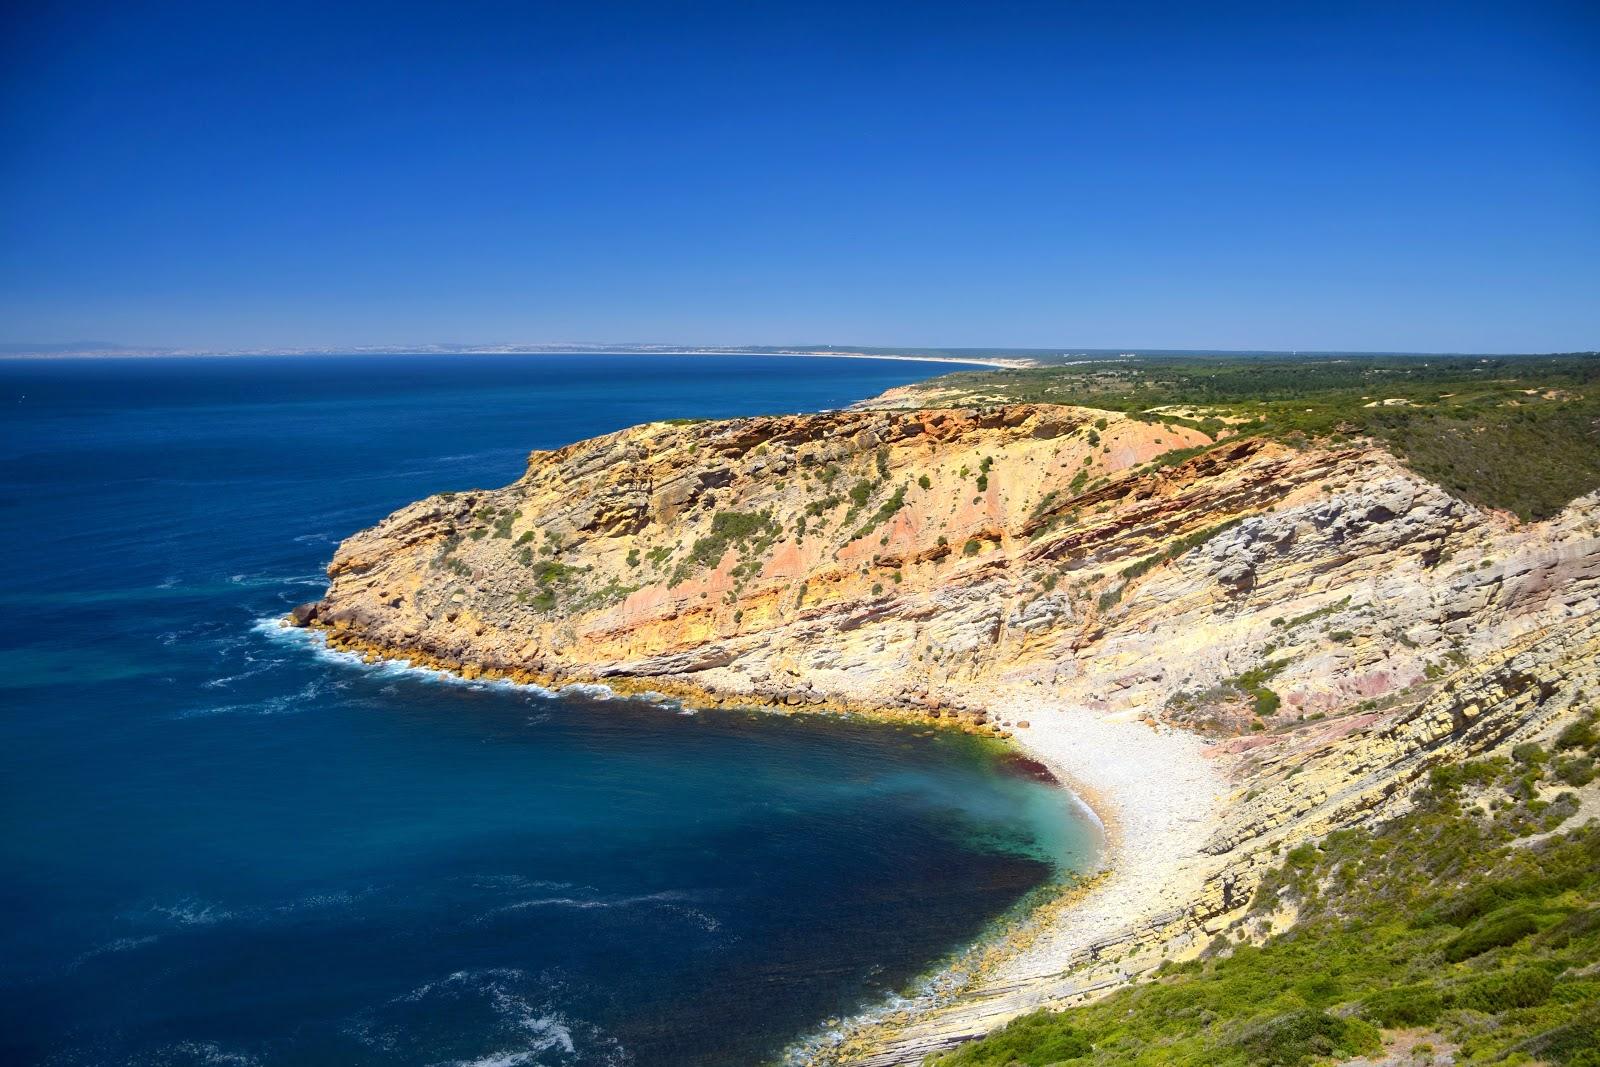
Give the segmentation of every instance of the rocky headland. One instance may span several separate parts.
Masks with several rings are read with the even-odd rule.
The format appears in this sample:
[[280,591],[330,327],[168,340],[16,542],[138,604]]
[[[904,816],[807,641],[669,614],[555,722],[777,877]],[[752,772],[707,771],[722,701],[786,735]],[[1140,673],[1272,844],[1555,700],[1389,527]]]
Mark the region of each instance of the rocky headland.
[[592,682],[706,702],[912,715],[1012,737],[1089,799],[1111,831],[1105,872],[1060,907],[1044,907],[1023,935],[930,989],[914,1009],[852,1023],[801,1055],[816,1062],[906,1064],[1040,1006],[1075,1003],[1206,946],[1216,935],[1267,936],[1245,909],[1285,847],[1404,809],[1412,785],[1439,763],[1503,749],[1561,728],[1600,690],[1600,495],[1590,493],[1545,522],[1523,522],[1450,496],[1372,441],[1294,445],[1192,420],[1040,403],[967,408],[852,411],[640,426],[531,456],[524,476],[505,488],[437,495],[404,508],[339,547],[324,599],[296,610],[292,622],[321,629],[335,648],[549,685]]

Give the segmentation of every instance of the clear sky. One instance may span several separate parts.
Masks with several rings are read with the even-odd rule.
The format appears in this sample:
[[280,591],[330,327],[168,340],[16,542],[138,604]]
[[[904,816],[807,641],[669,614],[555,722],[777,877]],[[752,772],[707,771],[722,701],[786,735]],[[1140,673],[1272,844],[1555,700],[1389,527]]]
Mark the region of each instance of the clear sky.
[[0,341],[97,341],[208,347],[572,341],[1523,351],[1600,347],[1600,3],[1226,3],[604,3],[73,3],[0,4]]

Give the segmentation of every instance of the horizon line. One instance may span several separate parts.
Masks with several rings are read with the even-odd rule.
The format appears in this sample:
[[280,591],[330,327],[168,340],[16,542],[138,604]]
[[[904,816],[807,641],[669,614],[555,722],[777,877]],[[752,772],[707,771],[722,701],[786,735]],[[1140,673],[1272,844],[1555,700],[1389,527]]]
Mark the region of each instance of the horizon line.
[[1310,348],[1240,348],[1145,346],[980,346],[793,344],[723,344],[644,342],[453,343],[268,346],[164,346],[95,341],[64,342],[0,342],[0,358],[158,358],[373,355],[475,355],[596,354],[857,356],[953,362],[963,355],[988,358],[999,365],[1024,364],[1038,358],[1184,355],[1317,356],[1478,357],[1485,358],[1600,355],[1600,348],[1532,351],[1488,351]]

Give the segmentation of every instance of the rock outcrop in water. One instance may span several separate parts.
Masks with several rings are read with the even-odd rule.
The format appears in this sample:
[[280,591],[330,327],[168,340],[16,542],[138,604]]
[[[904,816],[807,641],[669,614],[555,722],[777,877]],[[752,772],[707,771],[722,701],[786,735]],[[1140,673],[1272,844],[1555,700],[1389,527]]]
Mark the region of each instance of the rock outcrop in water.
[[[1528,524],[1460,502],[1373,446],[1293,448],[1264,438],[1213,438],[1190,426],[1071,407],[1016,405],[977,410],[864,411],[643,426],[531,456],[525,475],[505,489],[443,494],[406,507],[339,547],[326,597],[293,620],[325,630],[333,646],[548,683],[592,681],[740,704],[857,707],[932,715],[1030,740],[1022,721],[1062,709],[1106,720],[1141,719],[1208,739],[1207,758],[1228,792],[1196,821],[1187,851],[1165,875],[1180,899],[1131,896],[1097,925],[1083,918],[1048,934],[1045,949],[863,1047],[868,1062],[901,1063],[1040,1004],[1062,1003],[1201,943],[1239,914],[1283,846],[1396,809],[1410,784],[1438,761],[1496,749],[1544,731],[1600,689],[1600,496],[1590,494],[1545,523]],[[1136,840],[1114,862],[1139,862]]]

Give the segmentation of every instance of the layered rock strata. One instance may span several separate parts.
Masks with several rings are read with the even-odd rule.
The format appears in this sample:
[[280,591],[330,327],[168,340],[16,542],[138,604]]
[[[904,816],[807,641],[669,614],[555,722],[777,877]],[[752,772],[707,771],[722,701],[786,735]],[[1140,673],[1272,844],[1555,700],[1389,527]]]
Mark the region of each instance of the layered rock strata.
[[[1262,438],[1211,438],[1190,426],[1079,408],[1017,404],[983,409],[845,412],[638,427],[531,456],[525,474],[506,488],[439,495],[409,506],[342,544],[331,565],[328,595],[296,613],[338,647],[551,684],[591,680],[736,704],[865,708],[939,717],[975,729],[1014,733],[1066,776],[1096,790],[1120,834],[1109,880],[1013,957],[897,1027],[874,1026],[816,1056],[899,1064],[1037,1005],[1068,1002],[1198,945],[1236,919],[1282,847],[1393,810],[1433,762],[1496,749],[1542,730],[1600,690],[1600,496],[1584,497],[1548,522],[1526,525],[1457,500],[1371,445],[1295,449]],[[1185,818],[1157,828],[1128,805],[1138,774],[1097,782],[1096,742],[1161,755],[1161,735],[1176,739]],[[1172,854],[1141,855],[1141,835]]]

